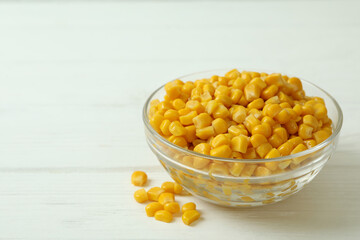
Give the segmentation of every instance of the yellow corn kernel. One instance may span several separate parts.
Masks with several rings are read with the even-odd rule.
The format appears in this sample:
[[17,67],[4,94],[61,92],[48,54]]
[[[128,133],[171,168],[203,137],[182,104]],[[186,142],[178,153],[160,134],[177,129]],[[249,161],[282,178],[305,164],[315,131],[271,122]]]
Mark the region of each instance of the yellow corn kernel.
[[175,121],[179,119],[179,115],[178,111],[177,111],[173,109],[171,109],[167,110],[164,114],[164,118],[169,120],[171,121]]
[[317,103],[314,105],[315,113],[314,111],[314,116],[318,119],[322,119],[326,117],[327,115],[327,110],[324,104],[322,103]]
[[212,98],[212,97],[210,93],[209,92],[205,92],[201,94],[200,97],[201,102],[202,100],[201,104],[203,104],[203,102],[207,102],[213,99]]
[[243,78],[239,77],[235,80],[234,81],[232,87],[236,89],[238,89],[243,90],[247,83],[246,82]]
[[246,108],[242,106],[237,106],[234,110],[232,114],[232,118],[234,122],[240,123],[244,122],[245,119],[247,115],[246,110]]
[[[186,125],[192,125],[193,123],[193,117],[194,119],[197,115],[196,111],[192,111],[188,113],[179,117],[179,120],[181,124]],[[186,109],[181,109],[183,110],[187,109],[185,108]],[[181,115],[180,112],[179,114]]]
[[319,124],[318,120],[313,116],[311,115],[305,115],[303,118],[303,123],[311,127],[315,130],[318,128]]
[[[218,134],[220,135],[215,136],[211,143],[211,146],[214,148],[218,147],[222,145],[228,145],[230,144],[230,140],[223,134]],[[210,152],[210,149],[209,150]]]
[[219,103],[218,102],[214,100],[210,100],[206,105],[205,110],[205,112],[211,115],[212,114],[213,114],[219,105]]
[[252,176],[254,172],[257,167],[257,165],[253,164],[247,164],[244,168],[241,173],[241,177],[248,177]]
[[170,136],[171,134],[170,130],[169,132],[169,127],[171,123],[170,120],[166,119],[164,120],[163,120],[160,126],[160,129],[164,136]]
[[267,85],[275,85],[279,87],[284,85],[284,81],[281,75],[282,74],[276,73],[275,73],[268,75],[265,79],[265,83],[266,81]]
[[196,111],[198,115],[199,114],[203,112],[204,112],[205,108],[201,105],[199,101],[195,100],[188,100],[190,101],[186,102],[186,108],[187,108],[191,109],[189,110]]
[[265,105],[272,104],[280,104],[281,103],[278,96],[274,96],[265,101]]
[[240,76],[242,78],[247,82],[245,83],[249,83],[250,82],[252,78],[250,73],[248,72],[243,71]]
[[197,169],[201,169],[206,167],[210,162],[210,160],[205,158],[198,157],[194,157],[193,163],[193,167]]
[[313,139],[307,139],[309,140],[304,140],[304,142],[307,147],[307,148],[311,148],[317,145],[316,141]]
[[240,135],[243,129],[242,129],[239,127],[235,125],[233,125],[228,128],[228,132],[234,136]]
[[142,203],[147,201],[148,200],[147,191],[146,193],[145,189],[141,188],[143,189],[140,189],[136,191],[135,190],[134,197],[134,198],[137,202]]
[[180,212],[180,206],[178,202],[169,202],[164,205],[164,210],[165,210],[173,214]]
[[261,98],[257,98],[259,99],[256,99],[249,103],[247,107],[249,108],[247,109],[254,109],[252,108],[258,109],[262,109],[264,106],[264,100]]
[[302,84],[300,80],[301,79],[295,78],[297,77],[293,77],[287,80],[289,81],[287,81],[292,87],[294,91],[298,91],[303,89]]
[[187,81],[189,82],[187,82],[183,85],[181,90],[183,91],[181,92],[188,94],[186,95],[190,95],[192,90],[195,86],[193,82]]
[[260,120],[260,119],[263,115],[262,116],[262,111],[261,111],[257,109],[253,108],[249,110],[248,111],[248,115],[252,115],[256,117],[256,118]]
[[248,147],[249,141],[248,137],[247,137],[243,135],[238,135],[240,136],[236,136],[231,139],[231,146],[232,150],[238,152],[242,153],[246,153]]
[[271,174],[271,172],[268,168],[260,166],[258,166],[255,170],[254,174],[259,177],[262,176],[267,176]]
[[272,118],[276,117],[280,112],[282,110],[279,104],[275,104],[269,103],[271,104],[266,104],[263,109],[263,112],[265,116],[268,116]]
[[179,184],[175,182],[174,185],[174,193],[177,194],[181,194],[183,190],[183,187]]
[[287,140],[284,141],[279,135],[275,134],[273,134],[268,140],[271,145],[275,148],[277,148]]
[[175,136],[184,136],[186,134],[186,130],[183,126],[179,121],[176,121],[172,122],[169,126],[169,131]]
[[200,213],[196,210],[189,210],[185,212],[184,212],[182,216],[182,221],[183,219],[184,224],[189,225],[200,218]]
[[296,114],[300,116],[301,114],[302,116],[302,106],[299,104],[295,104],[295,107],[294,105],[293,109],[296,113]]
[[212,126],[208,126],[208,127],[197,129],[196,130],[196,136],[200,138],[200,139],[204,139],[204,140],[208,139],[216,134],[215,133],[213,126],[212,128]]
[[291,160],[283,160],[285,161],[281,161],[278,165],[279,169],[283,169],[282,170],[286,168],[291,164]]
[[[178,110],[179,116],[184,116],[190,113],[191,111],[191,110],[187,108],[183,108],[183,109]],[[196,111],[194,111],[195,113],[196,115]],[[179,118],[180,120],[180,117]],[[192,121],[191,122],[192,124]]]
[[246,164],[245,163],[237,162],[235,163],[233,163],[233,164],[229,170],[231,174],[232,175],[237,177],[240,176],[240,175]]
[[191,126],[186,126],[185,128],[186,132],[184,136],[184,138],[185,138],[187,142],[191,142],[195,140],[197,138],[196,135],[196,129],[194,125],[189,125]]
[[293,136],[292,138],[288,140],[293,146],[294,147],[298,145],[303,143],[303,139],[300,137]]
[[186,106],[184,101],[183,100],[178,98],[179,99],[175,99],[172,103],[173,107],[175,110],[179,110],[185,108],[185,106]]
[[244,89],[244,94],[247,101],[250,102],[260,97],[261,89],[258,85],[254,84],[247,84]]
[[261,98],[265,99],[266,100],[267,100],[276,95],[279,89],[278,86],[274,85],[271,85],[267,87],[262,91],[261,96]]
[[154,217],[154,216],[156,212],[164,209],[162,204],[161,204],[157,202],[151,202],[153,203],[149,203],[145,208],[146,213],[148,217]]
[[224,106],[229,107],[232,105],[232,100],[229,96],[225,95],[219,95],[214,99],[220,103],[222,103]]
[[261,78],[257,77],[253,78],[249,83],[249,84],[253,84],[258,86],[260,89],[261,90],[263,90],[267,85]]
[[260,134],[266,137],[267,138],[269,138],[271,136],[272,130],[270,125],[266,123],[264,123],[253,127],[252,130],[252,135],[259,134]]
[[278,123],[283,124],[287,123],[291,118],[291,116],[289,111],[286,107],[285,109],[282,109],[275,117],[278,122]]
[[298,90],[300,91],[293,92],[291,96],[292,96],[293,99],[297,100],[301,100],[305,98],[305,94],[304,90]]
[[191,93],[191,97],[190,97],[192,101],[199,101],[201,100],[201,96],[203,92],[202,88],[201,87],[201,86],[197,87],[194,87],[196,88],[192,89]]
[[243,153],[244,159],[253,159],[257,158],[257,154],[256,153],[255,148],[252,147],[248,147],[246,152],[244,155]]
[[226,133],[228,128],[227,124],[225,120],[221,118],[218,118],[212,121],[212,125],[216,134],[219,134]]
[[274,134],[279,135],[284,142],[288,139],[288,134],[285,128],[281,127],[278,127],[274,129],[273,132]]
[[252,198],[248,196],[243,196],[245,197],[241,197],[242,201],[248,202],[252,202],[256,201]]
[[152,187],[154,188],[150,188],[147,193],[148,197],[149,200],[152,201],[158,201],[158,199],[160,195],[161,194],[165,192],[165,190],[159,187]]
[[317,143],[318,144],[322,142],[328,138],[329,136],[330,138],[331,132],[324,130],[320,130],[318,131],[313,134],[314,138]]
[[298,126],[295,120],[292,119],[290,120],[284,125],[286,129],[289,134],[294,134],[298,132]]
[[193,151],[203,154],[208,155],[210,154],[211,146],[207,143],[201,143],[197,145],[196,145],[193,150]]
[[184,212],[191,210],[196,210],[196,204],[192,202],[187,202],[189,203],[186,203],[183,205],[181,211],[182,209],[182,213],[186,213]]
[[133,172],[133,173],[131,177],[131,181],[133,185],[138,186],[144,186],[146,184],[147,180],[147,176],[145,172],[141,171],[137,171]]
[[181,94],[182,85],[184,85],[184,83],[180,80],[175,80],[171,82],[170,82],[165,85],[165,90],[167,94],[168,95],[172,97],[173,100]]
[[208,83],[204,85],[203,88],[204,93],[207,92],[211,95],[214,95],[215,89],[211,83]]
[[213,113],[214,114],[212,114],[214,118],[225,118],[229,116],[230,115],[229,111],[223,104],[219,103],[218,107],[216,109]]
[[197,139],[193,141],[192,140],[192,144],[194,147],[201,143],[206,143],[206,141],[205,140]]
[[301,138],[305,140],[306,139],[312,138],[313,134],[312,131],[313,133],[313,128],[305,124],[301,124],[299,128],[298,133]]
[[279,149],[273,148],[266,154],[265,159],[276,158],[281,156],[280,152],[277,150]]
[[265,136],[261,134],[254,134],[250,137],[250,141],[252,145],[252,146],[256,148],[257,147],[264,143],[267,143],[268,142]]
[[164,102],[160,102],[157,106],[158,111],[160,114],[164,114],[167,110],[172,109],[172,105],[168,102],[166,101],[162,101]]
[[215,90],[214,96],[216,97],[222,95],[229,96],[230,94],[230,88],[224,85],[219,85]]
[[281,108],[291,108],[291,105],[287,102],[282,102],[279,104]]
[[270,143],[264,143],[262,144],[256,148],[256,151],[258,155],[262,158],[264,158],[273,147],[272,146]]
[[290,154],[294,147],[294,145],[290,142],[288,141],[284,143],[278,147],[279,153],[280,151],[281,156],[286,156]]
[[265,123],[269,124],[271,127],[275,125],[277,123],[272,118],[268,116],[264,116],[261,120],[262,125],[264,123]]
[[240,99],[238,103],[239,104],[243,106],[247,106],[248,102],[245,97],[245,95],[243,95]]
[[174,194],[173,193],[165,192],[161,194],[160,194],[158,198],[158,202],[163,205],[164,205],[169,202],[173,202],[175,201],[174,196]]
[[238,103],[243,94],[241,90],[240,89],[232,88],[231,89],[230,97],[232,101],[232,103]]
[[221,146],[220,146],[211,150],[210,153],[211,156],[226,158],[229,158],[231,156],[232,152],[229,146],[227,145],[223,145]]
[[[307,150],[307,147],[303,144],[299,144],[292,150],[291,154],[294,154]],[[297,157],[293,159],[293,163],[296,165],[300,164],[303,161],[308,157],[304,156],[302,157]]]
[[245,127],[246,127],[249,132],[252,132],[253,127],[257,126],[257,125],[261,124],[260,120],[258,120],[254,115],[251,115],[247,116],[244,122]]
[[172,182],[164,182],[161,186],[161,188],[165,190],[165,192],[172,193],[174,193],[174,183]]
[[172,214],[168,211],[164,210],[160,210],[156,212],[154,216],[156,220],[164,222],[169,223],[171,222],[173,218]]
[[212,121],[212,119],[210,115],[206,113],[202,113],[197,116],[193,118],[193,122],[196,128],[203,128],[211,125]]
[[164,118],[161,114],[157,113],[155,113],[150,119],[150,125],[159,133],[161,133],[160,126],[162,122],[164,119]]

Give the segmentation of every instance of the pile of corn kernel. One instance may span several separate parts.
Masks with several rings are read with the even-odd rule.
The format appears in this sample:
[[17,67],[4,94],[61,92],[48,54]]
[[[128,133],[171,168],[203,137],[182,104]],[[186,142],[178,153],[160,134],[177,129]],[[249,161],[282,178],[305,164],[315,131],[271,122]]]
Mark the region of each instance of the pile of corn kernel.
[[[149,201],[153,201],[146,206],[145,210],[148,217],[154,217],[156,220],[169,223],[173,220],[173,215],[174,215],[180,212],[180,207],[179,203],[175,201],[175,194],[181,194],[183,190],[182,186],[176,183],[172,182],[164,182],[161,187],[152,187],[147,191],[143,188],[142,188],[134,192],[134,198],[137,202],[142,203]],[[181,209],[182,215],[182,219],[185,225],[189,225],[200,218],[200,213],[196,209],[196,204],[192,202],[188,202],[183,205]],[[147,176],[145,172],[141,171],[135,171],[131,177],[131,181],[133,185],[138,186],[144,186],[147,181]]]
[[[314,146],[322,142],[332,134],[332,123],[328,116],[324,100],[319,97],[310,97],[305,95],[301,81],[297,78],[279,74],[271,74],[245,71],[241,72],[235,69],[222,76],[212,76],[211,78],[185,82],[179,80],[175,80],[165,85],[166,94],[163,101],[156,99],[150,103],[149,116],[151,126],[162,136],[172,143],[184,148],[203,154],[217,157],[243,159],[273,158],[298,153]],[[186,160],[185,164],[194,168],[227,175],[247,177],[252,176],[265,176],[282,172],[288,169],[296,169],[305,158],[290,159],[279,162],[268,162],[264,164],[224,163],[199,157]]]

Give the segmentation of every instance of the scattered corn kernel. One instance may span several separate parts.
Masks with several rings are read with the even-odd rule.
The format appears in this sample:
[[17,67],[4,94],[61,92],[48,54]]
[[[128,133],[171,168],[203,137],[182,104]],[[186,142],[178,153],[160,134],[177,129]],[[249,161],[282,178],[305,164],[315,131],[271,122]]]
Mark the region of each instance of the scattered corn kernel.
[[180,212],[180,206],[178,202],[169,202],[164,205],[164,210],[165,210],[173,214]]
[[164,209],[162,204],[161,204],[157,202],[151,202],[153,203],[149,203],[145,208],[146,213],[148,217],[154,217],[154,216],[156,212]]
[[147,193],[145,189],[140,189],[136,191],[135,190],[134,197],[134,198],[137,202],[142,203],[147,201],[148,199]]
[[184,212],[191,210],[196,210],[196,204],[192,202],[187,202],[189,203],[186,203],[182,206],[181,211],[182,209],[182,213],[186,213]]
[[182,218],[183,222],[187,225],[189,225],[200,218],[200,213],[196,210],[189,210],[185,212],[184,212],[182,216]]
[[144,186],[146,184],[147,180],[147,176],[145,172],[141,171],[137,171],[133,172],[133,173],[131,177],[131,181],[133,185],[138,186]]
[[164,192],[165,192],[165,190],[159,187],[154,187],[150,189],[149,189],[147,193],[148,197],[149,200],[152,201],[158,201],[159,196]]
[[156,212],[154,216],[156,220],[164,222],[169,223],[171,222],[173,218],[172,214],[168,211],[164,210],[160,210]]

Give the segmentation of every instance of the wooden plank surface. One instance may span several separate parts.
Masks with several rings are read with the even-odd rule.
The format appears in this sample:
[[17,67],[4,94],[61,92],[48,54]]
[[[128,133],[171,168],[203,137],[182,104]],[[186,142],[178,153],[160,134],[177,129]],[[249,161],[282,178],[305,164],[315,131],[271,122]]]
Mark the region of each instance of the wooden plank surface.
[[[231,238],[254,239],[360,239],[360,166],[358,145],[360,133],[357,122],[360,118],[358,69],[360,65],[360,19],[358,15],[359,1],[290,1],[190,2],[186,1],[112,2],[0,2],[0,239],[191,239],[203,237],[210,239],[222,238],[226,233]],[[173,224],[165,224],[146,217],[142,205],[133,201],[132,195],[135,188],[129,183],[131,172],[136,169],[146,170],[153,186],[170,179],[146,145],[141,116],[142,105],[153,90],[168,81],[182,75],[203,70],[234,67],[266,69],[301,76],[324,88],[338,100],[344,112],[344,123],[337,152],[314,181],[302,191],[284,202],[264,207],[238,210],[214,206],[192,197],[180,198],[181,203],[188,200],[196,201],[204,217],[193,227],[186,227],[178,217]]]

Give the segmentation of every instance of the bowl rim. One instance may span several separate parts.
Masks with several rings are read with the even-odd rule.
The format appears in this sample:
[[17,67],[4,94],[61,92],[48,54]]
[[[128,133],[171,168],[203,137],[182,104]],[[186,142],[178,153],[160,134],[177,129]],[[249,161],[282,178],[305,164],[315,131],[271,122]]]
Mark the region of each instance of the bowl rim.
[[[304,156],[315,152],[321,149],[329,144],[339,133],[342,127],[343,121],[343,113],[340,106],[336,100],[328,92],[309,81],[302,79],[304,78],[299,77],[303,83],[304,81],[309,85],[319,90],[329,97],[329,98],[333,103],[335,107],[338,114],[338,119],[336,126],[334,126],[333,133],[324,141],[314,147],[298,153],[274,158],[264,159],[240,159],[226,158],[216,157],[195,152],[181,147],[172,143],[155,131],[151,125],[149,119],[147,110],[154,95],[159,91],[164,88],[165,84],[156,89],[147,99],[143,107],[143,112],[142,112],[144,124],[147,130],[161,142],[166,145],[179,151],[183,153],[211,160],[226,162],[233,162],[256,163],[262,163],[287,160],[291,158],[295,158]],[[193,75],[209,73],[216,71],[229,71],[233,69],[215,69],[211,70],[202,71],[184,75],[170,81],[191,76]],[[247,71],[246,69],[241,71]],[[258,70],[252,70],[255,71],[260,71]]]

